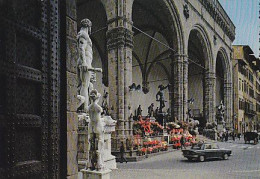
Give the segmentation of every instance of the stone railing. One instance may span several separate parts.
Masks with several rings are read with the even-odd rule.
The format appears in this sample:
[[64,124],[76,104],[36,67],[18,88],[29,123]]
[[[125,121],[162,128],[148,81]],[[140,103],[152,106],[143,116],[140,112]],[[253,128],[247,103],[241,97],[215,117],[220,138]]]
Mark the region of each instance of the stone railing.
[[228,36],[232,41],[235,39],[235,27],[233,23],[218,0],[199,0],[201,3],[209,13],[222,29]]

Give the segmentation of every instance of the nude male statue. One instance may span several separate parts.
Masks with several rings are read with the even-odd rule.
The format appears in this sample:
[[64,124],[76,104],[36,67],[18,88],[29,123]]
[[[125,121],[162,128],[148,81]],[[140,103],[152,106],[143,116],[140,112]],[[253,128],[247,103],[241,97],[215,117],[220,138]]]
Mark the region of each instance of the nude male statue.
[[81,28],[77,36],[77,40],[79,59],[78,57],[77,64],[78,84],[78,91],[79,95],[84,97],[84,112],[86,112],[89,104],[89,89],[91,74],[91,72],[102,72],[102,69],[98,68],[93,68],[92,65],[93,55],[92,46],[92,42],[89,36],[91,32],[92,22],[88,19],[83,19],[81,22]]
[[88,106],[88,110],[90,119],[88,132],[91,140],[91,137],[92,139],[94,134],[95,134],[98,141],[98,145],[96,153],[97,153],[97,169],[101,170],[104,169],[103,152],[104,146],[103,148],[104,142],[104,128],[105,124],[101,117],[101,112],[103,111],[102,107],[98,104],[101,94],[96,91],[98,90],[92,90],[90,93],[90,98],[93,102]]

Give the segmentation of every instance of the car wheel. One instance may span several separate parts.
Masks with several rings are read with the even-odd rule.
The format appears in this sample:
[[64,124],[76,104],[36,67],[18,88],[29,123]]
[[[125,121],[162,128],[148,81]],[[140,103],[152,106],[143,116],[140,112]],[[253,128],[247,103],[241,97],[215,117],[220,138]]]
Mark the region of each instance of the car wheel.
[[202,154],[200,157],[199,155],[199,160],[200,162],[204,162],[205,160],[205,158]]
[[189,157],[188,159],[187,157],[188,161],[192,161],[192,158]]
[[246,136],[244,139],[246,145],[247,140]]
[[227,160],[228,158],[228,154],[224,154],[223,157],[224,160]]
[[256,138],[254,141],[255,146],[258,142],[258,140]]

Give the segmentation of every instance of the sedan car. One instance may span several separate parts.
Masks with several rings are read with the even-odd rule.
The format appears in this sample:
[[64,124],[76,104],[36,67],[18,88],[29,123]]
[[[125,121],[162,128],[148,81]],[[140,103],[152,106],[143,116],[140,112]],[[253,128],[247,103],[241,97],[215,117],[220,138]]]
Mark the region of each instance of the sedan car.
[[195,145],[190,149],[186,149],[182,150],[183,154],[183,156],[187,158],[190,161],[194,159],[194,160],[198,160],[201,162],[205,161],[207,159],[220,158],[225,160],[229,159],[227,158],[232,155],[232,151],[227,149],[220,149],[218,145],[214,143],[200,143]]

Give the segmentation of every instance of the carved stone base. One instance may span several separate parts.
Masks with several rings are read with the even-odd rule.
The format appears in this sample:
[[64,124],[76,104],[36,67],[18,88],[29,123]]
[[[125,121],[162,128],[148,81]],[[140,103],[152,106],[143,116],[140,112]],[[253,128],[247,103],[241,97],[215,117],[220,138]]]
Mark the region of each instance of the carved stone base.
[[83,169],[81,170],[83,178],[81,179],[110,179],[110,176],[111,170],[108,169],[103,171],[95,171],[94,169],[94,171]]

